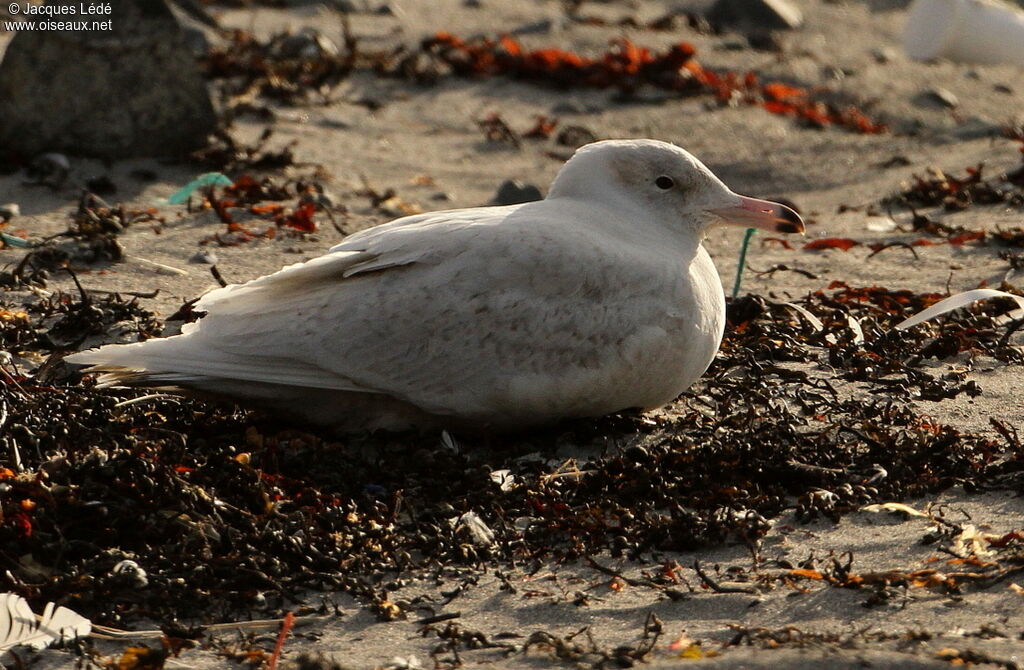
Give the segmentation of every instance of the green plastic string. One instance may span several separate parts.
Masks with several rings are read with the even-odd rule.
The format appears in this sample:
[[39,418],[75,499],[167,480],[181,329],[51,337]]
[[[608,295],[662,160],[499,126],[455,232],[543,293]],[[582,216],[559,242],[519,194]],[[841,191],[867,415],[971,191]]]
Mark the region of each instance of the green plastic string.
[[168,197],[167,202],[172,205],[183,204],[188,200],[192,193],[200,188],[219,185],[224,186],[230,185],[234,182],[225,175],[215,172],[202,174]]
[[746,266],[746,257],[750,241],[756,231],[756,228],[747,228],[745,234],[741,247],[738,260],[736,275],[731,297],[734,299],[738,296],[741,286],[743,273]]

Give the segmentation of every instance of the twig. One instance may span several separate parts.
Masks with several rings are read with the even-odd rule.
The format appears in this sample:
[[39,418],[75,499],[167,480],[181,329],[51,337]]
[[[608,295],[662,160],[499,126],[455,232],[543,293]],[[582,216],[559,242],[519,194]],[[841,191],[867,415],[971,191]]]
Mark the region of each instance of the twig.
[[428,625],[450,620],[461,617],[461,612],[451,612],[423,618],[415,622],[419,625]]
[[784,264],[777,264],[764,271],[758,271],[748,265],[749,269],[757,275],[768,275],[770,276],[779,271],[787,271],[796,273],[811,279],[817,279],[819,276],[809,271],[798,268],[792,268]]
[[652,582],[643,581],[628,577],[613,569],[600,564],[591,557],[587,557],[587,562],[590,567],[602,573],[619,579],[631,586],[649,586],[660,589],[660,586]]
[[212,265],[210,268],[210,272],[214,278],[222,288],[228,286],[228,282],[224,279],[216,265]]
[[723,586],[709,576],[703,569],[699,561],[695,560],[693,566],[694,569],[704,584],[717,593],[745,593],[749,594],[760,595],[760,591],[755,586]]
[[117,403],[112,407],[119,408],[124,407],[154,399],[175,398],[176,396],[164,393],[155,393],[125,400]]
[[[161,630],[130,631],[93,624],[90,637],[113,640],[122,640],[160,638],[166,634]],[[250,631],[278,627],[282,626],[285,619],[268,619],[266,620],[258,620],[212,624],[201,627],[206,632],[214,632],[243,630]],[[296,617],[292,615],[293,622],[292,627],[297,627],[328,620],[335,618],[335,615],[315,615]]]
[[600,572],[619,579],[628,585],[636,587],[648,587],[658,591],[673,601],[679,601],[687,599],[689,596],[685,593],[677,589],[660,584],[650,579],[636,579],[630,578],[615,570],[604,566],[598,563],[591,557],[587,557],[588,564],[594,569]]
[[91,305],[92,301],[87,292],[81,284],[76,274],[72,271],[70,267],[64,266],[63,270],[69,274],[77,288],[81,296],[82,302],[85,305]]
[[920,259],[914,247],[906,242],[900,242],[890,242],[883,245],[872,251],[866,258],[869,259],[886,250],[895,247],[904,248],[910,251],[916,260]]
[[189,276],[189,273],[185,270],[137,256],[126,255],[124,259],[138,264],[150,267],[159,272],[179,276]]
[[152,299],[158,297],[161,290],[159,288],[149,292],[125,291],[115,291],[99,289],[87,289],[91,293],[98,293],[106,295],[123,295],[145,299]]
[[276,670],[277,663],[282,651],[286,639],[290,631],[294,624],[295,618],[293,612],[288,612],[281,623],[281,628],[272,654],[268,662],[268,670]]

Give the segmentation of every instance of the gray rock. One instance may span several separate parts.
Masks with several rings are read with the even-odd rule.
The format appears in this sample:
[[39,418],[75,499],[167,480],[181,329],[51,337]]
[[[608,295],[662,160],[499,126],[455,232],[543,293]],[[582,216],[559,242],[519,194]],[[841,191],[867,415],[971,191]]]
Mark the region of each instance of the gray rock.
[[69,176],[70,170],[70,163],[67,157],[60,153],[50,152],[35,157],[26,169],[26,175],[30,183],[47,185],[56,188],[62,186]]
[[898,51],[890,47],[879,47],[872,50],[871,55],[877,63],[884,64],[894,61],[898,58]]
[[803,25],[803,13],[788,0],[718,0],[706,16],[712,25],[735,28],[744,31],[754,31],[796,29]]
[[338,55],[338,47],[328,38],[320,34],[317,30],[308,27],[295,34],[284,36],[276,46],[276,51],[279,56],[290,59],[303,59],[310,60],[330,56]]
[[16,203],[7,203],[0,206],[0,222],[6,222],[20,215],[20,206]]
[[947,89],[939,87],[924,91],[919,97],[920,103],[924,106],[934,106],[949,108],[955,108],[959,106],[959,101],[956,95]]
[[543,195],[538,187],[532,184],[526,184],[518,180],[506,180],[499,187],[495,195],[490,204],[495,205],[508,205],[517,204],[535,201],[543,199]]
[[548,18],[523,24],[511,30],[511,34],[519,36],[537,34],[558,34],[564,31],[566,27],[566,21],[565,17],[560,16],[553,18]]
[[197,251],[193,256],[189,258],[188,263],[201,264],[216,265],[219,260],[214,250],[205,248]]
[[[181,156],[204,144],[217,122],[206,87],[174,16],[163,0],[108,0],[112,13],[94,18],[111,21],[110,30],[62,31],[25,31],[17,33],[8,46],[0,71],[0,147],[26,155],[55,151],[113,159],[146,156]],[[48,0],[47,5],[79,7],[77,0]]]
[[749,32],[745,36],[748,44],[753,50],[780,53],[785,52],[785,44],[776,32],[769,30],[756,29]]

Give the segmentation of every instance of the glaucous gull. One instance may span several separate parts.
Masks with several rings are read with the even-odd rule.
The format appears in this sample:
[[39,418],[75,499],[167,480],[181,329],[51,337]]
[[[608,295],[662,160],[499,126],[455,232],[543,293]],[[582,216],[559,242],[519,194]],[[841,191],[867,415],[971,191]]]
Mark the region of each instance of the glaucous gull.
[[450,210],[410,216],[350,236],[322,256],[251,281],[211,291],[194,306],[206,315],[176,336],[132,344],[110,345],[72,355],[65,359],[100,374],[98,384],[157,387],[213,394],[345,430],[404,429],[440,426],[510,431],[566,418],[598,416],[630,408],[652,409],[670,402],[704,373],[720,345],[725,321],[724,293],[716,269],[701,243],[709,224],[724,222],[784,233],[803,232],[800,215],[783,205],[736,195],[693,155],[673,145],[655,140],[608,140],[584,146],[561,168],[544,200],[519,205]]

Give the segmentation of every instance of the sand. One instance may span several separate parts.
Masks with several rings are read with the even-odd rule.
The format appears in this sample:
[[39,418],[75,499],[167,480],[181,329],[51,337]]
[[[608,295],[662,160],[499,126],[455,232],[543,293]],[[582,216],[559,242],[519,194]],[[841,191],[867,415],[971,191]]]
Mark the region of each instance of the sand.
[[[698,47],[698,60],[710,67],[755,70],[763,76],[847,93],[872,115],[889,121],[895,133],[867,136],[838,129],[814,130],[751,106],[720,108],[707,98],[617,103],[608,91],[556,91],[500,78],[474,80],[450,79],[426,88],[357,71],[330,102],[278,110],[273,146],[294,142],[299,160],[324,166],[333,197],[349,209],[343,225],[350,232],[387,220],[360,193],[366,181],[378,190],[394,188],[403,200],[425,210],[486,204],[504,179],[519,179],[545,187],[571,149],[528,139],[518,148],[486,142],[475,120],[496,111],[515,129],[526,130],[538,113],[588,127],[600,138],[650,137],[675,142],[697,155],[739,194],[792,199],[810,222],[808,238],[849,237],[865,242],[908,241],[913,235],[868,230],[868,212],[906,180],[933,165],[957,174],[981,161],[994,172],[1019,162],[1015,144],[998,135],[1024,104],[1024,74],[1019,67],[910,62],[902,53],[899,40],[906,2],[797,0],[807,19],[802,30],[781,34],[782,53],[752,50],[741,35],[702,36],[684,27],[668,32],[563,23],[556,3],[483,0],[480,10],[449,0],[433,3],[400,2],[392,16],[363,10],[352,15],[353,31],[369,49],[417,39],[441,29],[468,36],[549,21],[555,28],[521,35],[527,46],[557,46],[595,54],[620,34],[656,50],[683,39]],[[1015,577],[954,598],[922,586],[874,607],[862,606],[869,594],[808,579],[795,588],[776,585],[756,593],[717,593],[701,586],[692,564],[750,570],[755,562],[745,547],[728,547],[665,557],[682,565],[679,575],[696,589],[677,601],[643,585],[611,590],[609,576],[585,565],[543,565],[538,571],[481,569],[445,612],[459,611],[458,625],[502,644],[523,645],[536,630],[565,636],[588,626],[599,649],[638,644],[651,611],[663,622],[664,633],[648,659],[657,665],[724,668],[833,667],[919,668],[947,667],[951,659],[976,660],[981,667],[1024,667],[1024,595],[1008,587]],[[106,173],[120,188],[110,199],[136,209],[156,208],[168,223],[159,234],[143,224],[120,236],[130,260],[80,276],[90,289],[161,292],[144,305],[165,315],[216,285],[207,265],[189,263],[203,239],[224,229],[211,212],[189,213],[162,200],[196,175],[200,168],[146,159],[109,163],[72,158],[71,179],[60,189],[25,185],[23,173],[0,177],[0,203],[16,202],[22,213],[6,228],[41,237],[62,231],[78,196],[75,183]],[[823,251],[788,250],[755,238],[748,264],[759,271],[780,263],[812,273],[746,274],[743,291],[793,299],[839,280],[855,286],[879,285],[944,293],[999,283],[1009,269],[992,248],[948,245],[889,250],[871,258],[868,247]],[[928,519],[862,511],[835,523],[776,518],[757,561],[759,570],[781,572],[776,561],[854,552],[856,571],[920,570],[951,558],[920,541],[933,525]],[[303,628],[285,646],[284,662],[293,662],[301,652],[319,653],[347,668],[370,668],[414,656],[427,668],[439,639],[413,620],[384,623],[349,598],[316,594],[341,605],[341,616]],[[980,360],[969,375],[983,387],[982,396],[925,404],[928,413],[964,429],[990,431],[989,417],[1023,428],[1019,370]],[[343,237],[328,224],[314,235],[215,248],[220,271],[229,282],[244,281],[321,253]],[[970,494],[954,489],[937,500],[908,501],[919,510],[934,502],[996,534],[1022,528],[1024,503],[1009,493]],[[222,23],[266,34],[313,24],[337,40],[341,29],[336,15],[321,5],[305,4],[285,9],[212,9]],[[508,657],[495,648],[462,652],[463,663],[495,668],[553,666],[551,648],[540,645]],[[989,230],[1022,225],[1020,209],[986,205],[958,213],[929,212],[944,222]],[[697,7],[697,2],[585,2],[580,12],[594,16],[655,18],[671,7]],[[815,637],[798,643],[721,647],[737,634],[734,626],[800,631]],[[741,231],[718,229],[706,241],[726,286],[731,288]],[[192,650],[169,662],[168,667],[226,667],[232,663],[208,650]],[[703,660],[682,659],[667,645],[684,633],[701,644]],[[413,581],[395,596],[441,598],[431,580]],[[602,563],[633,579],[656,566],[601,559]],[[938,86],[954,94],[960,104],[952,109],[929,100],[926,93]],[[35,667],[64,667],[73,661],[64,652],[46,652]],[[234,131],[243,139],[255,138],[265,124],[243,118]],[[129,175],[142,167],[156,173],[156,181],[142,182]],[[22,251],[3,249],[0,266],[21,258]],[[375,111],[357,102],[369,98],[385,103]],[[102,642],[100,649],[113,654],[122,646]],[[885,167],[897,155],[905,164]],[[51,287],[71,287],[56,277]],[[599,655],[575,660],[593,664]]]

